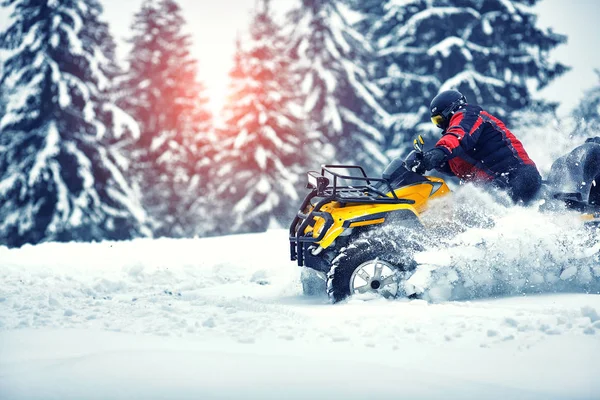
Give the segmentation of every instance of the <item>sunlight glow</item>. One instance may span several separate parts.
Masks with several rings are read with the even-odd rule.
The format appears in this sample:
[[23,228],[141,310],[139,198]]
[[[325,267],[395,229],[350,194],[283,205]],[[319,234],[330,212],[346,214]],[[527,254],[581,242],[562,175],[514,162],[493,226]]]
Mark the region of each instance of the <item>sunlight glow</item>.
[[[215,122],[219,122],[220,115],[228,95],[228,75],[225,73],[219,73],[218,70],[228,70],[231,66],[231,62],[226,62],[227,58],[224,58],[220,69],[213,66],[214,71],[208,71],[204,74],[201,74],[200,78],[206,88],[206,95],[208,99],[208,106],[210,111],[215,119]],[[206,75],[212,77],[209,79],[205,78],[201,75]]]

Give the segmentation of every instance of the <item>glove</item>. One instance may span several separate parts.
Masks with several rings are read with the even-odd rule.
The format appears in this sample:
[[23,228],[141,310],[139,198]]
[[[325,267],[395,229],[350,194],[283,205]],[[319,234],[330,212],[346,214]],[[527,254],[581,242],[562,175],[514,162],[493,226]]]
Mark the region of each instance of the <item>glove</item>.
[[446,153],[442,150],[438,148],[434,148],[422,154],[420,164],[410,169],[419,174],[424,174],[425,172],[441,166],[447,159]]
[[420,168],[421,165],[423,161],[423,153],[422,153],[414,151],[409,154],[409,155],[405,161],[405,165],[407,169],[411,171],[416,172],[418,168]]

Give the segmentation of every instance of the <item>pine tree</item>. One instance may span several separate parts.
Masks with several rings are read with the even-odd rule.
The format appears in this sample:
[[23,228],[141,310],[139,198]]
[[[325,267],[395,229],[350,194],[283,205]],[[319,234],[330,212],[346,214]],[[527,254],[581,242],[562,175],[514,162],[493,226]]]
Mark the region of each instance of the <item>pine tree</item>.
[[116,162],[117,152],[102,141],[108,129],[100,115],[113,107],[106,103],[104,93],[110,82],[102,67],[106,60],[102,46],[91,33],[94,26],[98,26],[99,8],[92,2],[72,0],[4,0],[2,6],[13,6],[12,23],[0,37],[0,47],[12,51],[4,63],[4,73],[0,83],[7,88],[7,110],[0,123],[0,207],[0,243],[12,246],[49,241],[121,240],[150,234],[144,223],[145,216]]
[[[6,111],[6,91],[2,85],[0,85],[0,122],[3,117]],[[3,72],[3,68],[2,70],[3,65],[2,56],[0,53],[0,80],[2,80]]]
[[379,104],[380,90],[371,82],[366,63],[372,56],[372,48],[363,36],[352,27],[352,22],[347,20],[348,9],[343,0],[303,0],[301,6],[289,14],[290,25],[294,28],[290,35],[290,47],[299,75],[303,77],[301,84],[302,92],[305,100],[304,107],[312,124],[312,130],[320,133],[324,143],[331,143],[336,151],[335,160],[322,160],[323,163],[334,161],[364,165],[370,173],[379,172],[388,159],[383,153],[383,148],[389,116]]
[[[359,17],[353,25],[357,30],[369,40],[369,35],[371,34],[373,26],[378,21],[386,15],[385,1],[379,0],[346,0],[350,8],[354,11],[358,13]],[[372,48],[376,48],[376,44],[372,44]]]
[[86,23],[81,30],[82,43],[97,43],[100,52],[90,49],[95,55],[98,61],[98,68],[106,78],[103,87],[99,90],[100,106],[96,110],[97,116],[102,122],[102,126],[106,127],[105,133],[101,135],[101,140],[111,148],[119,149],[115,154],[119,166],[124,169],[126,176],[131,164],[123,151],[127,144],[139,137],[139,126],[133,118],[116,105],[119,99],[118,79],[124,74],[116,59],[116,43],[110,32],[108,24],[101,19],[103,8],[98,0],[85,0],[86,6]]
[[574,116],[579,121],[581,131],[586,131],[586,135],[595,136],[600,136],[600,69],[596,69],[598,80],[597,84],[586,92],[583,98],[574,112]]
[[531,8],[538,0],[413,0],[402,2],[387,0],[384,5],[386,16],[372,21],[369,39],[379,47],[379,55],[375,67],[378,81],[385,91],[386,109],[392,113],[404,114],[395,128],[397,138],[389,145],[398,147],[407,142],[407,135],[438,131],[429,121],[429,103],[438,92],[449,89],[457,89],[464,93],[470,102],[479,104],[494,114],[510,122],[511,112],[532,105],[532,93],[527,83],[535,82],[539,89],[567,70],[567,66],[549,61],[548,54],[553,48],[567,40],[565,36],[536,27],[536,17]]
[[122,105],[140,124],[141,136],[131,148],[131,154],[137,167],[134,177],[142,194],[143,204],[155,222],[155,236],[189,236],[195,227],[191,206],[194,199],[191,190],[198,185],[196,173],[197,161],[206,146],[211,124],[211,116],[207,109],[207,100],[204,87],[197,78],[197,61],[190,55],[191,39],[189,35],[182,32],[185,22],[181,8],[174,0],[145,0],[140,11],[136,14],[132,27],[134,33],[131,42],[133,47],[129,57],[130,68],[124,81]]
[[[298,116],[294,111],[294,80],[289,69],[289,60],[285,56],[285,48],[280,27],[272,19],[268,0],[261,0],[252,21],[249,37],[243,43],[238,40],[234,67],[230,74],[231,82],[231,94],[225,113],[225,128],[221,134],[226,140],[226,146],[217,159],[218,170],[215,175],[216,191],[218,198],[227,198],[232,205],[231,232],[265,231],[269,226],[287,224],[298,206],[298,178],[302,176],[310,155],[311,138],[304,136]],[[227,216],[223,216],[222,220],[227,220]]]

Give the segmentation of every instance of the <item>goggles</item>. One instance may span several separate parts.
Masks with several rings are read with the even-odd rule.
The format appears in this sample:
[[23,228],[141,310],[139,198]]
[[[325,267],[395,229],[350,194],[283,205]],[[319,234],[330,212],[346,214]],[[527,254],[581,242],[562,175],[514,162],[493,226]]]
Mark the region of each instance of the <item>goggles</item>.
[[434,125],[441,129],[443,129],[444,121],[444,119],[442,115],[436,115],[432,117],[431,116],[431,120]]

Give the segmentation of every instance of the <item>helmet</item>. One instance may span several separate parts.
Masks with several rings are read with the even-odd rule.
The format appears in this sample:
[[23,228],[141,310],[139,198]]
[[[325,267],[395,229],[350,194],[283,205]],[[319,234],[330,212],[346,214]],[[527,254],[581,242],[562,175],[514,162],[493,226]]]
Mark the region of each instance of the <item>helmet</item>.
[[446,129],[449,123],[451,117],[458,109],[467,104],[467,100],[463,94],[456,90],[448,90],[440,93],[433,99],[430,106],[431,118],[432,122],[438,127],[442,129]]

